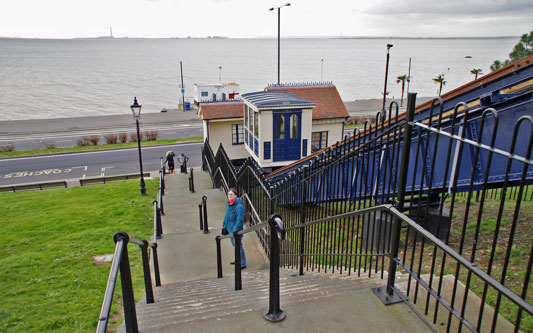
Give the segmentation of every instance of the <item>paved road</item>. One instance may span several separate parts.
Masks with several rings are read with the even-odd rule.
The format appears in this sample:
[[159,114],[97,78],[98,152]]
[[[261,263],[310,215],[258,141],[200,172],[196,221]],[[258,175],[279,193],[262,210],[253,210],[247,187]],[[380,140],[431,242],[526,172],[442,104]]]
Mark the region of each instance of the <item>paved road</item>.
[[[57,148],[77,146],[78,138],[95,135],[100,138],[100,144],[106,144],[104,135],[109,134],[128,133],[128,139],[130,134],[136,135],[136,130],[134,126],[130,128],[115,128],[96,130],[97,129],[73,131],[61,131],[54,133],[35,133],[8,135],[0,135],[0,145],[5,144],[12,144],[16,150],[26,150],[46,148],[50,144]],[[142,131],[153,130],[157,130],[158,134],[158,139],[165,139],[196,136],[202,136],[202,125],[196,121],[196,123],[153,125],[145,126],[141,128]]]
[[[73,178],[77,179],[86,177],[107,176],[139,172],[138,149],[126,149],[106,151],[100,151],[33,157],[6,159],[0,160],[0,186],[69,179]],[[158,171],[160,167],[160,159],[168,150],[172,150],[178,155],[183,152],[190,157],[189,166],[201,166],[201,143],[192,143],[190,144],[177,144],[165,146],[146,147],[142,148],[143,166],[144,172]]]

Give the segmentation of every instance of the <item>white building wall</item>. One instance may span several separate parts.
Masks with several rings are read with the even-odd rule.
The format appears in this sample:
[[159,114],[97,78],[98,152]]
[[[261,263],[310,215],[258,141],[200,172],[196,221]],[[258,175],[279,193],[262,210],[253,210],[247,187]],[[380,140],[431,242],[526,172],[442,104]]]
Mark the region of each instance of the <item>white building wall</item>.
[[328,131],[328,140],[327,145],[329,146],[343,139],[343,120],[337,120],[337,122],[327,121],[313,121],[312,130],[311,132],[315,132]]
[[[225,94],[225,99],[229,101],[229,94],[233,93],[237,93],[235,99],[239,99],[239,85],[235,83],[223,83],[219,84],[194,84],[194,100],[196,103],[201,102],[209,102],[213,101],[213,95],[216,95],[216,101],[223,101],[223,94]],[[207,92],[207,96],[202,96],[201,92]]]
[[230,159],[237,159],[246,158],[249,156],[243,144],[233,145],[232,138],[232,124],[242,124],[244,120],[240,119],[230,119],[232,120],[216,121],[217,120],[209,121],[208,125],[209,129],[209,141],[212,149],[215,155],[221,142],[227,154]]

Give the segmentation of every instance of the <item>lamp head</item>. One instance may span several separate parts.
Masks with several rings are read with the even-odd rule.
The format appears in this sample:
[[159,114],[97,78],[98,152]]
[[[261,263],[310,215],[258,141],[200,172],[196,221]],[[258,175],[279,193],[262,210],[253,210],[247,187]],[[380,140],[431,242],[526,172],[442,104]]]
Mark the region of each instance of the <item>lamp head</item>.
[[275,9],[273,7],[269,9],[269,11],[273,11]]
[[285,6],[291,6],[291,4],[290,3],[286,3]]
[[394,44],[387,44],[387,48],[389,49],[394,46],[392,45]]
[[130,107],[134,116],[136,119],[140,117],[140,116],[142,105],[139,105],[137,101],[136,97],[134,97],[134,102]]

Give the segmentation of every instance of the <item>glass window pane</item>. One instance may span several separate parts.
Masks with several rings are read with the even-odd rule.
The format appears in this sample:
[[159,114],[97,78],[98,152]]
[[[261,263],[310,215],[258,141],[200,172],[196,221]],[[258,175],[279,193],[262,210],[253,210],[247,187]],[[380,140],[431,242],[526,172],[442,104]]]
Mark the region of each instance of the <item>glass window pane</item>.
[[298,117],[296,114],[292,114],[290,118],[290,138],[298,138]]
[[258,113],[256,112],[254,112],[254,136],[257,137],[258,137],[259,124],[258,123]]
[[247,128],[248,126],[248,107],[246,104],[244,107],[244,123]]
[[282,115],[276,115],[276,139],[284,139],[284,131],[285,127],[284,120],[284,116]]

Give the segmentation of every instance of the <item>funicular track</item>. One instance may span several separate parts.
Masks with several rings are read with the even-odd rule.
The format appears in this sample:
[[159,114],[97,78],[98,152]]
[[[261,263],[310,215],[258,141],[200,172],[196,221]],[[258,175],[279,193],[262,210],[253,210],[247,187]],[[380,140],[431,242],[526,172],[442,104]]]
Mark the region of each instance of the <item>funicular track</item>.
[[[210,172],[215,186],[235,187],[247,197],[246,203],[257,212],[250,215],[251,226],[266,220],[274,212],[282,217],[287,235],[281,246],[281,266],[298,269],[301,275],[309,271],[387,278],[387,286],[375,291],[386,304],[401,301],[407,302],[432,329],[484,331],[533,331],[532,298],[528,292],[533,261],[532,198],[533,162],[531,156],[533,145],[532,95],[533,67],[532,56],[470,85],[471,90],[460,88],[415,109],[416,94],[409,94],[408,113],[399,115],[397,105],[392,104],[386,116],[379,113],[374,124],[367,123],[361,133],[276,172],[263,176],[260,167],[250,158],[238,171],[232,166],[222,146],[215,156],[207,144],[203,150],[204,169]],[[404,285],[394,285],[397,273],[409,274]],[[257,230],[259,238],[265,240],[267,230]],[[268,243],[262,241],[265,251],[269,254]]]

